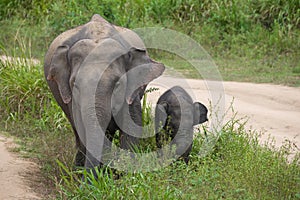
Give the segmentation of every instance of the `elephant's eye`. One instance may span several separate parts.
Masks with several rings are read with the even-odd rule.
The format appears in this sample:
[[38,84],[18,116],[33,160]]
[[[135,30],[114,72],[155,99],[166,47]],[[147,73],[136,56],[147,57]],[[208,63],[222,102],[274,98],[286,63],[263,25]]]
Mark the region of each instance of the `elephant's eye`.
[[55,65],[51,65],[50,68],[50,72],[49,72],[52,77],[56,75],[57,73],[57,67]]

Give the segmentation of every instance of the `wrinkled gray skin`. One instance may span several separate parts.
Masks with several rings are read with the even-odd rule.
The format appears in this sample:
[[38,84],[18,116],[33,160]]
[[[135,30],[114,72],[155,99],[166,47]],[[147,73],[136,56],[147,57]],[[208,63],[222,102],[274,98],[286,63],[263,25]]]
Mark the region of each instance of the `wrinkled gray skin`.
[[[75,161],[75,166],[83,166],[90,168],[101,164],[99,158],[92,155],[86,149],[90,149],[101,148],[101,144],[91,144],[86,141],[102,131],[88,124],[93,124],[95,120],[100,124],[108,139],[112,139],[116,130],[120,130],[120,137],[121,148],[128,149],[133,145],[138,145],[139,139],[128,134],[131,130],[137,136],[141,130],[141,105],[140,101],[144,92],[145,88],[148,83],[162,74],[164,70],[164,66],[151,60],[148,56],[142,41],[135,33],[127,29],[112,25],[106,21],[99,15],[94,15],[88,23],[60,34],[51,44],[45,57],[44,71],[47,82],[56,100],[66,115],[71,124],[74,131],[78,150]],[[118,125],[130,124],[122,118],[131,118],[138,128],[127,127],[121,130]],[[138,71],[139,74],[130,73],[130,78],[126,73],[142,64],[147,64],[143,72]],[[94,98],[89,93],[90,85],[98,85]],[[92,119],[92,107],[96,107],[96,115],[97,119]],[[87,101],[88,97],[95,99],[95,105],[90,105]],[[102,60],[109,60],[113,58],[108,66],[101,64]],[[104,148],[109,147],[109,141],[104,140]],[[134,81],[136,77],[142,77],[144,78]],[[116,102],[117,106],[111,105],[111,102]],[[115,88],[117,94],[112,94]],[[94,77],[100,74],[104,76],[99,77]],[[72,99],[75,93],[76,99]],[[114,95],[114,101],[110,100]]]
[[199,124],[203,123],[207,121],[207,114],[208,110],[204,105],[199,102],[193,103],[192,99],[188,93],[180,86],[174,86],[161,95],[161,96],[158,100],[155,112],[156,139],[157,147],[161,149],[164,144],[166,139],[170,137],[172,141],[170,145],[176,144],[176,154],[182,157],[187,165],[189,160],[189,155],[192,148],[193,134],[193,126]]

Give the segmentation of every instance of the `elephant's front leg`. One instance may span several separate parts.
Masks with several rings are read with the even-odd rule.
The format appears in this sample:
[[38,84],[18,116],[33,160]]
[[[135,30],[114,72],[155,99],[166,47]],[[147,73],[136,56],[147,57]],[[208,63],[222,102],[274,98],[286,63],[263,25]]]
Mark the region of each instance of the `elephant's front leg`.
[[118,127],[115,122],[113,118],[111,118],[111,119],[106,130],[105,134],[103,150],[102,154],[102,159],[105,163],[106,164],[111,162],[112,154],[112,150],[111,152],[112,146],[112,144],[116,131],[120,130],[118,128]]
[[75,161],[74,163],[76,167],[84,167],[85,163],[86,153],[86,149],[84,145],[84,143],[83,145],[80,141],[78,142],[76,141],[77,152],[76,154]]
[[172,140],[171,144],[175,144],[176,146],[176,155],[180,156],[184,160],[187,165],[189,161],[189,155],[192,149],[193,139],[193,128],[191,127],[187,128],[183,127],[185,128],[180,127],[180,128],[175,136],[175,138],[172,138]]
[[[75,137],[76,147],[77,152],[76,154],[74,163],[75,167],[84,167],[85,163],[86,153],[86,148],[84,144],[85,142],[85,137],[84,129],[78,125],[76,129],[76,127],[74,119],[75,116],[77,122],[80,121],[82,121],[81,116],[78,109],[75,109],[73,110],[71,105],[69,105],[69,117]],[[80,132],[80,136],[79,134]]]
[[190,144],[190,145],[182,156],[183,159],[186,164],[188,164],[189,160],[189,156],[192,149],[192,144]]
[[124,113],[122,120],[122,127],[120,131],[120,147],[123,149],[134,151],[138,146],[140,142],[140,138],[142,137],[142,111],[141,107],[140,98],[138,97],[129,105],[125,104],[123,111],[123,115]]
[[134,151],[138,146],[139,144],[139,138],[135,137],[123,132],[124,131],[121,131],[120,136],[120,146],[122,149]]

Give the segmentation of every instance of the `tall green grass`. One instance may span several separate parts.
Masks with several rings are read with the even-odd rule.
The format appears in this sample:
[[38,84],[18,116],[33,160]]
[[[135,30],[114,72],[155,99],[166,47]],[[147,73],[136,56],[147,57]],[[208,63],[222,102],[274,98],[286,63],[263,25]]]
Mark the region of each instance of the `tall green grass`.
[[292,159],[288,158],[289,152],[296,150],[288,143],[276,151],[272,146],[271,140],[262,145],[259,144],[259,135],[254,132],[248,132],[242,127],[236,125],[241,124],[239,120],[233,119],[222,129],[223,133],[217,143],[212,154],[205,157],[199,157],[199,149],[206,138],[202,133],[198,133],[194,140],[194,145],[189,166],[182,162],[176,162],[169,166],[154,171],[146,172],[129,172],[125,173],[118,179],[114,180],[112,172],[108,169],[102,169],[98,171],[98,180],[91,174],[84,172],[91,184],[87,184],[83,182],[77,172],[73,172],[60,163],[60,167],[64,173],[60,184],[61,192],[58,199],[300,199],[299,189],[300,185],[299,179],[300,171],[299,162],[300,160],[299,153]]
[[[63,15],[66,20],[77,23],[82,23],[84,19],[93,13],[98,13],[102,15],[112,22],[122,25],[130,25],[138,22],[137,20],[144,22],[150,21],[161,23],[167,21],[171,21],[183,23],[211,23],[225,30],[242,31],[249,31],[251,27],[251,23],[256,22],[267,28],[272,28],[275,23],[279,23],[282,27],[287,27],[289,30],[299,28],[300,22],[299,18],[300,16],[299,9],[300,5],[299,1],[295,0],[283,1],[285,0],[261,0],[254,2],[242,0],[211,0],[213,1],[205,0],[194,1],[190,0],[132,0],[128,1],[122,0],[115,1],[109,0],[98,1],[94,0],[81,1],[83,0],[71,1],[64,0],[56,1],[51,0],[47,1],[27,0],[23,1],[15,0],[3,0],[0,4],[0,20],[4,19],[8,19],[12,17],[28,18],[32,21],[37,22],[43,21],[43,19],[49,16],[59,18]],[[58,15],[51,15],[51,11]],[[57,21],[58,24],[63,21]]]
[[[21,144],[17,151],[23,152],[23,156],[33,158],[41,165],[42,171],[47,178],[53,178],[57,177],[59,173],[59,169],[55,167],[57,159],[63,160],[65,164],[69,163],[73,160],[74,150],[74,136],[65,116],[60,108],[54,100],[45,81],[42,64],[31,61],[29,56],[23,57],[16,57],[6,61],[0,61],[0,130],[8,132],[12,135],[19,137],[18,142]],[[24,55],[28,55],[28,49],[23,49]],[[50,184],[53,186],[53,182]]]

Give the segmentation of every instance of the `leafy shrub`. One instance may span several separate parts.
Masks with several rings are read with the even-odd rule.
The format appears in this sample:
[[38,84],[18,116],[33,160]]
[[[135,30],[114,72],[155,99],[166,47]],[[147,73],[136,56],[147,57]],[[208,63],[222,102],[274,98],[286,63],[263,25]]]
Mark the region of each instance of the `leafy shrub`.
[[22,19],[27,18],[35,22],[40,22],[42,17],[43,18],[49,13],[49,9],[54,1],[52,0],[2,0],[0,3],[0,20],[7,19],[14,17],[17,17]]
[[287,0],[289,1],[281,0],[263,0],[256,2],[252,2],[251,5],[254,12],[253,14],[253,18],[257,21],[261,23],[262,25],[268,29],[272,29],[276,23],[280,24],[280,25],[288,30],[295,29],[299,29],[300,27],[300,2],[297,0]]

